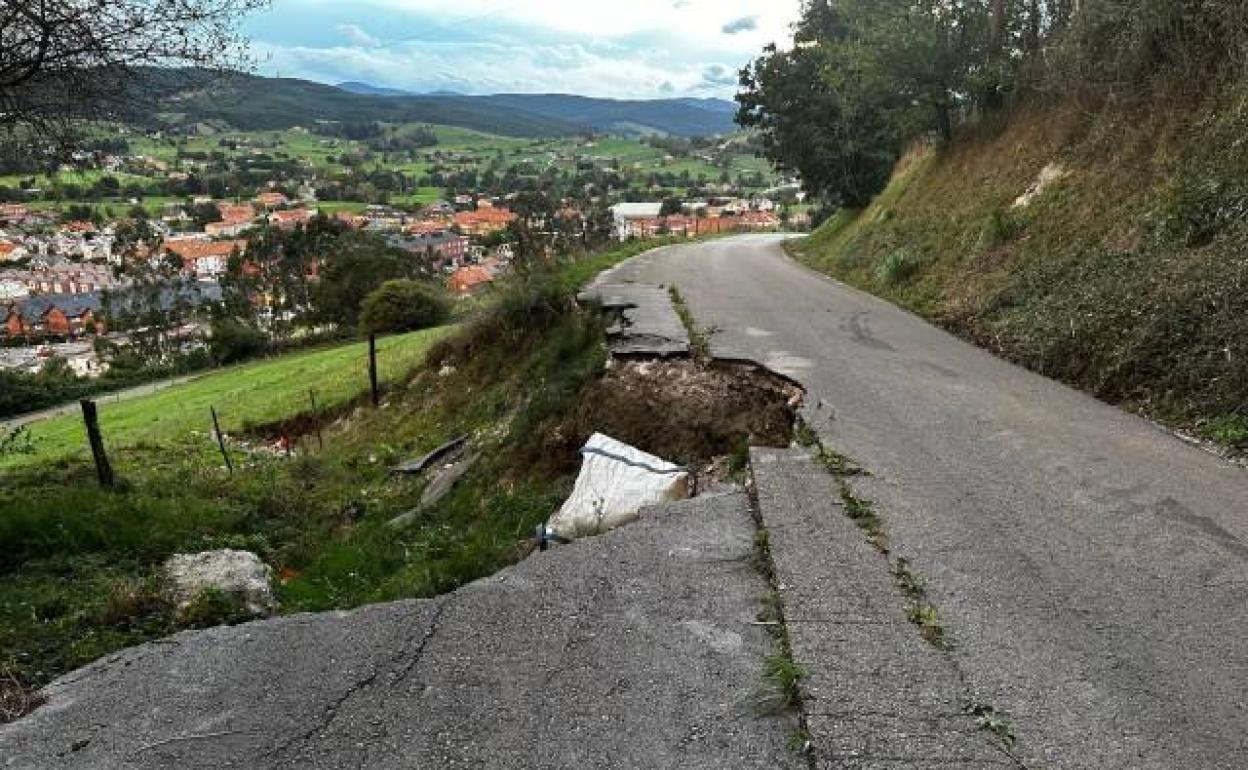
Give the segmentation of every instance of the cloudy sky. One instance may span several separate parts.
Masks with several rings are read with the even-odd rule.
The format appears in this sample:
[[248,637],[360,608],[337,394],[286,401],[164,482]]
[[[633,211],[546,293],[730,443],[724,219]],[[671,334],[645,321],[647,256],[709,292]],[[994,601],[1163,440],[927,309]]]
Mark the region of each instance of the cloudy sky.
[[797,17],[800,0],[363,0],[275,0],[271,10],[255,16],[247,24],[261,73],[335,83],[350,80],[421,92],[449,90],[465,93],[554,92],[623,98],[648,98],[674,96],[730,96],[735,92],[736,72],[770,42],[784,42],[790,25]]

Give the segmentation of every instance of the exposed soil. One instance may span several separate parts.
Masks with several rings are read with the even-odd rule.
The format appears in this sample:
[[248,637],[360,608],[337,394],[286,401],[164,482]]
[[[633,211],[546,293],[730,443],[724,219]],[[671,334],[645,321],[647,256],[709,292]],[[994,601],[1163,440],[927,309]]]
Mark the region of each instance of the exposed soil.
[[36,692],[23,686],[14,676],[4,672],[0,672],[0,724],[12,722],[32,712],[44,702],[43,696]]
[[699,469],[723,457],[743,457],[749,446],[788,447],[792,442],[798,409],[804,394],[799,386],[754,364],[722,361],[666,360],[634,360],[615,361],[603,377],[587,388],[576,405],[546,443],[552,460],[561,458],[572,472],[579,466],[578,449],[592,433],[600,432],[669,461]]

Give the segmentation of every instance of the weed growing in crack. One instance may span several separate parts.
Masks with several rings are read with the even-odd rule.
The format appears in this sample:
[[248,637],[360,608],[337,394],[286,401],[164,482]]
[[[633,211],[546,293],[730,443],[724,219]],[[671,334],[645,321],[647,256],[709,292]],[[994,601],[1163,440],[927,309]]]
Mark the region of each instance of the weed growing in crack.
[[[761,606],[757,616],[758,622],[766,627],[773,640],[773,653],[764,658],[762,676],[764,683],[749,696],[752,709],[760,716],[777,715],[792,711],[800,713],[801,703],[800,681],[806,674],[794,658],[784,619],[782,602],[778,590],[770,549],[770,534],[765,528],[760,528],[755,535],[752,559],[755,567],[768,582],[769,589],[760,601]],[[794,750],[810,751],[804,718],[798,728],[804,737]]]
[[908,604],[906,610],[907,620],[919,628],[922,636],[929,643],[943,651],[952,650],[952,645],[941,623],[937,610],[928,602],[924,581],[912,571],[908,559],[898,558],[893,568],[893,574],[897,584],[907,598]]
[[979,729],[993,734],[1001,740],[1007,750],[1012,748],[1016,740],[1008,720],[993,707],[989,705],[976,703],[967,703],[963,709],[964,713],[975,718]]
[[845,507],[846,513],[867,535],[868,542],[880,552],[887,555],[889,551],[887,537],[881,520],[874,510],[874,505],[870,501],[859,498],[853,492],[849,485],[842,477],[838,479],[841,497]]
[[[836,478],[846,515],[858,525],[867,535],[868,542],[888,558],[890,551],[884,526],[871,501],[858,497],[848,482],[850,477],[867,475],[866,471],[845,456],[824,446],[817,436],[804,422],[799,422],[798,432],[804,431],[815,451],[815,459]],[[905,558],[898,558],[891,569],[898,586],[907,599],[906,613],[908,620],[918,628],[923,638],[935,647],[943,651],[952,650],[952,645],[942,625],[936,608],[928,601],[924,580],[913,571]]]
[[701,360],[707,360],[711,359],[710,342],[711,337],[717,330],[713,328],[702,329],[698,327],[687,302],[676,286],[672,284],[669,288],[669,293],[673,306],[689,335],[691,350],[694,357]]
[[819,444],[819,439],[817,435],[805,420],[799,417],[795,424],[794,433],[794,440],[797,445],[806,448],[812,448]]
[[806,673],[786,649],[781,649],[763,659],[763,677],[769,685],[754,701],[759,714],[768,715],[780,714],[793,710],[799,709],[801,705],[801,692],[799,686]]
[[863,469],[855,464],[847,457],[822,445],[817,450],[816,459],[828,469],[828,471],[839,478],[862,476],[867,475]]
[[[770,558],[769,541],[769,532],[765,529],[759,529],[755,534],[753,551],[751,556],[752,566],[772,584],[775,580]],[[778,608],[778,595],[775,599]]]
[[792,731],[789,736],[788,745],[789,750],[799,754],[811,754],[813,747],[811,734],[805,726],[799,726]]

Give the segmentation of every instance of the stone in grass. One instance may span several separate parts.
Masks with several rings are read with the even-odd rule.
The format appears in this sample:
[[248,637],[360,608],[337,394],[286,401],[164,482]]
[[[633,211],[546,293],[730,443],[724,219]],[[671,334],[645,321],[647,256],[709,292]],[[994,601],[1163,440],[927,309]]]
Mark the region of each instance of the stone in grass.
[[213,592],[239,600],[253,617],[268,617],[277,610],[277,602],[272,591],[272,569],[255,554],[247,551],[219,550],[194,554],[178,554],[167,560],[164,569],[168,580],[171,597],[180,612],[184,611],[206,593]]

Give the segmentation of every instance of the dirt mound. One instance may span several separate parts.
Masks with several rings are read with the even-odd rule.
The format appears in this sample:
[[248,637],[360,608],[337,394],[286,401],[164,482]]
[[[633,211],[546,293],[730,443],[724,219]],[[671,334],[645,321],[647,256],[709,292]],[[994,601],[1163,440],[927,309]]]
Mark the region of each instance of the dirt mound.
[[692,467],[708,463],[715,458],[741,453],[750,445],[789,447],[803,393],[799,386],[756,365],[738,362],[678,360],[620,360],[587,389],[558,432],[565,443],[578,445],[594,432],[600,432],[663,458]]

